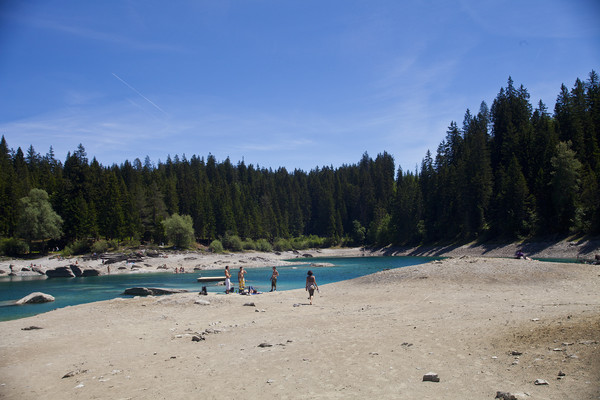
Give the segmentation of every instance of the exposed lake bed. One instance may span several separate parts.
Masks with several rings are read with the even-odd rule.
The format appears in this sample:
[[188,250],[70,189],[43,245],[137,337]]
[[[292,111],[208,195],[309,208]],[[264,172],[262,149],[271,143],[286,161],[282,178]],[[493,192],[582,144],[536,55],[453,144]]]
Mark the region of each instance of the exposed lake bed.
[[[6,399],[61,398],[189,398],[191,393],[213,398],[227,398],[240,395],[276,398],[341,398],[347,393],[359,393],[366,398],[494,398],[497,390],[530,399],[596,399],[600,394],[600,301],[596,290],[600,283],[600,267],[586,264],[563,264],[502,258],[484,258],[464,255],[419,265],[392,269],[332,284],[322,284],[313,306],[309,306],[303,288],[253,296],[187,293],[170,295],[115,299],[59,309],[29,318],[1,322],[0,394]],[[236,266],[233,256],[227,256],[217,269]],[[422,382],[429,371],[438,375],[440,382]],[[536,380],[546,381],[548,385],[535,385]]]

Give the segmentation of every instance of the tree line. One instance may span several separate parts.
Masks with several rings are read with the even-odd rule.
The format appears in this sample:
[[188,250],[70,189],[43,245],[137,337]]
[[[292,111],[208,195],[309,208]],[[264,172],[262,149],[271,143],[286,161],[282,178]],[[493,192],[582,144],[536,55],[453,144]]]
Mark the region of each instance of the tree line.
[[540,100],[534,110],[524,85],[516,87],[510,77],[489,108],[484,101],[475,115],[467,109],[461,126],[452,121],[434,156],[429,150],[415,171],[397,170],[392,156],[385,152],[372,159],[366,152],[357,164],[317,168],[310,171],[263,168],[241,161],[234,165],[229,158],[219,162],[210,153],[207,157],[176,155],[154,165],[148,157],[105,167],[94,158],[90,161],[83,145],[68,153],[64,162],[57,160],[51,147],[45,155],[37,153],[32,144],[26,151],[10,149],[4,137],[0,142],[0,238],[22,237],[25,207],[32,188],[47,192],[49,204],[62,221],[59,242],[65,244],[81,239],[107,239],[161,243],[166,240],[163,221],[174,214],[190,216],[196,240],[206,242],[232,235],[253,240],[264,239],[270,241],[314,235],[328,239],[329,244],[375,245],[427,243],[476,239],[512,239],[540,235],[573,233],[600,234],[600,85],[598,75],[593,70],[585,82],[578,78],[571,90],[562,85],[552,114]]

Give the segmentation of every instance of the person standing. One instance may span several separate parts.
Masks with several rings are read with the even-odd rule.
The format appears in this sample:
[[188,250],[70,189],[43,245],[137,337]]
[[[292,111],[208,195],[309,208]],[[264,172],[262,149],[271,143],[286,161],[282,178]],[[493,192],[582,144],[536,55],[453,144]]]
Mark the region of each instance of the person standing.
[[229,266],[226,266],[225,269],[225,289],[226,294],[228,294],[232,288],[231,281],[230,282],[231,274],[229,268]]
[[239,270],[238,274],[239,292],[241,293],[244,291],[245,287],[245,277],[246,271],[242,268],[244,267],[240,267]]
[[308,291],[309,295],[310,305],[312,305],[312,304],[315,288],[318,292],[318,286],[316,282],[316,279],[311,270],[309,270],[307,274],[306,283],[306,287],[304,288]]
[[273,267],[273,270],[271,278],[271,292],[276,291],[277,281],[279,274],[276,268],[277,267]]

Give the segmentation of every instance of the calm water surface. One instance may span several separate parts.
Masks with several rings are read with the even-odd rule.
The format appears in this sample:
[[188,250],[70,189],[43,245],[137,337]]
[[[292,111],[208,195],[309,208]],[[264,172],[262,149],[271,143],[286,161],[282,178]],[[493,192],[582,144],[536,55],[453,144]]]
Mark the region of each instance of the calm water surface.
[[[0,321],[21,318],[68,306],[123,297],[122,293],[127,287],[155,287],[185,289],[198,292],[204,285],[209,292],[224,292],[224,287],[211,283],[197,284],[196,277],[201,276],[223,276],[223,270],[208,270],[197,273],[176,274],[172,273],[146,273],[115,275],[81,278],[62,278],[46,279],[42,277],[0,277]],[[278,290],[287,290],[304,288],[307,270],[312,269],[319,285],[351,279],[380,271],[387,268],[397,268],[425,263],[438,258],[434,257],[359,257],[355,258],[317,258],[293,260],[297,264],[290,266],[277,266],[279,273]],[[248,268],[246,276],[246,286],[251,285],[261,291],[269,291],[272,267],[264,268]],[[33,292],[42,292],[55,296],[56,302],[15,306],[13,302]],[[309,263],[331,263],[335,267],[311,267]],[[232,283],[237,284],[237,275],[235,267],[232,271]]]

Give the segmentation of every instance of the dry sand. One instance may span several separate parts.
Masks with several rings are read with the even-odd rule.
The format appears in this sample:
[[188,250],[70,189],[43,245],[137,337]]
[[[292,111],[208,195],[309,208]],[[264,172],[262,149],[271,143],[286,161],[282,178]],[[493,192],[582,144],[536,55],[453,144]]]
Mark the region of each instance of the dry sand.
[[[29,318],[0,323],[0,399],[220,399],[243,398],[319,399],[358,398],[409,399],[493,399],[498,391],[509,392],[523,399],[600,399],[600,266],[462,256],[412,267],[386,271],[349,281],[322,286],[313,306],[309,306],[304,290],[269,293],[253,296],[189,293],[158,297],[120,299],[65,308]],[[220,258],[219,267],[236,262],[250,263],[244,258]],[[422,382],[423,374],[437,372],[441,382]],[[547,381],[549,385],[534,385],[536,378]],[[22,330],[33,325],[42,329]]]

